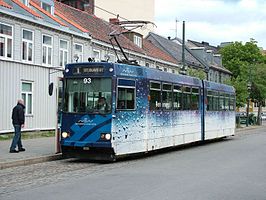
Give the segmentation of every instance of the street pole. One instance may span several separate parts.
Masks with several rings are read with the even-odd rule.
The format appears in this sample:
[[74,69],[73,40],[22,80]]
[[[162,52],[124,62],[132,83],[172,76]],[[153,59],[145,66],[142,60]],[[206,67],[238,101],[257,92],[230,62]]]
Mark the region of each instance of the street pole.
[[251,66],[249,66],[249,78],[247,86],[248,93],[247,104],[247,110],[246,123],[246,127],[248,127],[249,123],[249,109],[250,99],[251,85]]
[[182,41],[182,63],[181,74],[186,75],[185,62],[185,21],[183,21],[183,26]]

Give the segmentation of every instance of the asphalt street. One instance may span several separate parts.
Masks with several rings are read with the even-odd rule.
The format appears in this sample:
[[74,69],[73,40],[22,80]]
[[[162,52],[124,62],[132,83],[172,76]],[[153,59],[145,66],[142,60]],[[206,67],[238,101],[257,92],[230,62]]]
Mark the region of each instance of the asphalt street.
[[40,200],[61,200],[83,199],[98,200],[102,199],[129,200],[159,200],[166,199],[181,200],[185,199],[202,200],[254,200],[266,200],[266,133],[265,129],[249,129],[233,137],[219,141],[185,148],[181,148],[171,151],[149,156],[106,164],[96,163],[92,163],[76,160],[61,160],[25,166],[4,169],[0,171],[0,200],[7,200],[16,199],[25,200],[37,199]]

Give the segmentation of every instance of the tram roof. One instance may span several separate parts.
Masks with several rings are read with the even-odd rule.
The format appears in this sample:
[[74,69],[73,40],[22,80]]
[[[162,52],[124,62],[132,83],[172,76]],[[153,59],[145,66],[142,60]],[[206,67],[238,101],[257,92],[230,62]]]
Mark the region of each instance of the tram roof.
[[235,93],[235,90],[233,86],[231,86],[219,83],[207,81],[204,81],[204,84],[207,89],[215,90],[225,92],[231,93]]

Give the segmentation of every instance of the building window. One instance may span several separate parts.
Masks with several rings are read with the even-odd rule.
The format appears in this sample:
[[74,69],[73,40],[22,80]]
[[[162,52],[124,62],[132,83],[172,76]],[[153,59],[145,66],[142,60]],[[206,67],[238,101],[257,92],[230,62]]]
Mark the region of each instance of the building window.
[[41,3],[42,9],[53,15],[54,14],[54,10],[52,5],[42,2]]
[[22,82],[22,90],[21,94],[23,101],[24,99],[25,107],[25,114],[32,114],[32,108],[33,104],[32,102],[33,98],[32,100],[33,92],[33,87],[31,82]]
[[60,44],[59,55],[59,66],[63,67],[67,64],[68,60],[68,41],[62,40],[60,40]]
[[21,0],[19,1],[28,7],[29,5],[29,1],[27,0]]
[[146,67],[150,67],[150,65],[147,61],[145,64]]
[[28,30],[23,29],[22,32],[22,59],[23,61],[27,61],[32,62],[33,60],[33,32]]
[[42,55],[43,59],[42,63],[45,65],[51,66],[52,64],[52,46],[53,44],[52,37],[47,35],[43,35],[42,48]]
[[156,69],[160,71],[162,71],[161,67],[157,66],[156,65]]
[[168,69],[166,68],[163,69],[165,70],[163,71],[168,72]]
[[96,62],[100,62],[101,61],[100,52],[99,50],[93,50],[93,57],[95,61]]
[[172,68],[172,73],[176,74],[175,73],[175,70],[173,69]]
[[74,46],[74,61],[77,62],[82,62],[83,60],[83,45],[75,43]]
[[0,57],[7,58],[12,58],[13,34],[13,27],[5,24],[0,23]]
[[115,63],[116,62],[116,58],[115,55],[111,54],[109,54],[105,57],[107,57],[109,63],[110,62]]
[[135,43],[138,47],[142,48],[142,38],[140,36],[134,35],[134,45]]

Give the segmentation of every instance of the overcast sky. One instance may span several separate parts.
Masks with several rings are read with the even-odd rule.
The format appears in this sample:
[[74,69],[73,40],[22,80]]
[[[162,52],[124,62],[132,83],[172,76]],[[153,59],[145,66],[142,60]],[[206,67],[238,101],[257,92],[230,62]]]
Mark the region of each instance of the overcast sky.
[[266,0],[155,0],[155,23],[156,25],[155,32],[166,37],[170,36],[175,38],[176,32],[175,34],[176,25],[175,20],[178,19],[177,28],[177,36],[182,39],[182,21],[186,21],[186,39],[194,40],[199,42],[204,41],[208,42],[212,45],[218,45],[222,42],[239,41],[245,42],[250,41],[250,38],[254,38],[258,42],[258,46],[262,47],[266,50]]

